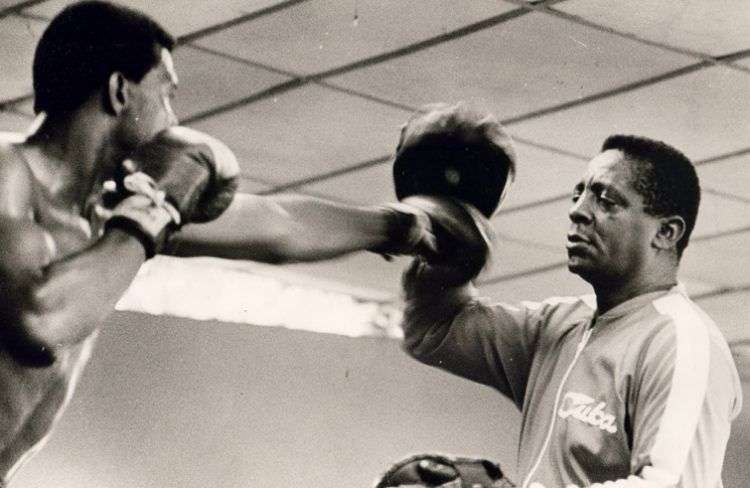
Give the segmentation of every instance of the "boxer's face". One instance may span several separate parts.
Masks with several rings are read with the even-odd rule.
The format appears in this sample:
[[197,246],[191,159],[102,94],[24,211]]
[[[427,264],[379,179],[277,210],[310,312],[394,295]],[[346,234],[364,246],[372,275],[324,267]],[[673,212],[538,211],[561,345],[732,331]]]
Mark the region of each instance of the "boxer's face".
[[119,144],[128,151],[149,140],[156,134],[166,128],[177,124],[177,119],[171,105],[172,100],[176,92],[178,81],[171,54],[167,49],[161,48],[159,62],[147,73],[139,83],[128,83],[128,99],[125,109],[122,114],[117,137]]
[[652,242],[659,226],[658,219],[645,213],[643,197],[633,188],[631,162],[625,160],[620,150],[608,150],[595,157],[589,164],[588,169],[580,183],[575,187],[572,206],[569,213],[571,224],[567,240],[568,268],[592,284],[628,280],[638,275],[647,265]]

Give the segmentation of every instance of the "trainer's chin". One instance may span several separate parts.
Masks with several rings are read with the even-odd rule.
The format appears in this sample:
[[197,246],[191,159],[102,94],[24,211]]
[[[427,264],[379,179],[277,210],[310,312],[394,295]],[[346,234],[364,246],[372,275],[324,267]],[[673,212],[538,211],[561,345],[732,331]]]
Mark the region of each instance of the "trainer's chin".
[[590,261],[584,256],[578,253],[573,253],[569,252],[568,255],[567,266],[570,272],[579,275],[583,277],[588,274],[587,271],[590,267]]

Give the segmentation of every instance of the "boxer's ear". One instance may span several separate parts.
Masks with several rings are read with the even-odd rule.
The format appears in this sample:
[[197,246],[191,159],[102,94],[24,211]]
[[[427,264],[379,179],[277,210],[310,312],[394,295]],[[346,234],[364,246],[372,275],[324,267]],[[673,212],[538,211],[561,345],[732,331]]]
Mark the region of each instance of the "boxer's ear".
[[110,76],[108,81],[107,92],[105,98],[105,109],[113,115],[118,116],[125,107],[128,101],[127,82],[122,73],[118,72],[113,72]]

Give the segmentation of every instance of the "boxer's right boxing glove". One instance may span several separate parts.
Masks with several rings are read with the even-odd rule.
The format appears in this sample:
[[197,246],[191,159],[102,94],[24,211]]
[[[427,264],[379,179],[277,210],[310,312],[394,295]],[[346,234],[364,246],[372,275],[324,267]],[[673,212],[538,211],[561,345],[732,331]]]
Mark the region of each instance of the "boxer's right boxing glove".
[[149,257],[161,251],[171,233],[187,222],[205,222],[217,218],[230,204],[236,191],[239,166],[235,157],[228,147],[213,137],[185,127],[172,127],[161,132],[151,141],[138,148],[120,167],[116,179],[118,194],[124,197],[113,209],[106,223],[106,228],[119,228],[127,231],[140,239]]

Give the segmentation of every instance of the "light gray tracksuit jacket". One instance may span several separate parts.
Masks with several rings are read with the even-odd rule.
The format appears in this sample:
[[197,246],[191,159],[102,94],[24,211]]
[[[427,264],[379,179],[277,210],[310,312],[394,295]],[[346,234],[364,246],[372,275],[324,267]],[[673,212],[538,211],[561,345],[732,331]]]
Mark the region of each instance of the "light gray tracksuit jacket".
[[474,299],[455,314],[441,315],[407,303],[403,322],[405,350],[420,361],[492,387],[511,398],[523,414],[518,456],[519,485],[523,488],[722,488],[721,471],[731,423],[741,409],[741,384],[726,341],[712,320],[678,286],[667,292],[650,293],[632,299],[600,315],[596,313],[594,297],[553,298],[540,303],[526,302],[513,306]]

